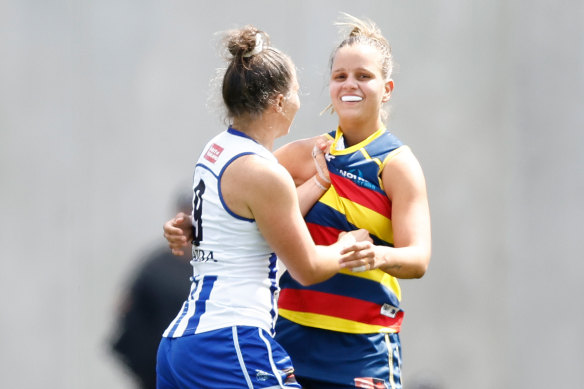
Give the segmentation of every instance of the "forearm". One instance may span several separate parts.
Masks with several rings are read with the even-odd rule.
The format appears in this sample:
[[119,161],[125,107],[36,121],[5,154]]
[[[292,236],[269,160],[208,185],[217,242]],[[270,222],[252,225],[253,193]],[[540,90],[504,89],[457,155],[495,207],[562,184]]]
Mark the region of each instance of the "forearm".
[[294,256],[286,256],[278,254],[291,276],[303,286],[307,286],[322,282],[331,277],[339,271],[341,267],[339,262],[342,257],[340,253],[342,247],[337,244],[330,246],[315,246],[310,242],[306,245],[296,245]]
[[341,268],[339,262],[342,257],[340,253],[342,246],[338,243],[328,246],[321,246],[319,245],[315,246],[316,251],[316,255],[311,273],[311,284],[322,282],[333,276],[335,274],[339,272]]
[[430,260],[430,250],[419,246],[411,246],[398,248],[382,246],[376,246],[375,253],[375,262],[379,264],[376,267],[397,278],[405,279],[420,278],[425,274]]
[[315,175],[296,188],[301,212],[303,218],[313,206],[320,198],[326,191],[330,185],[330,183],[326,183],[321,180]]

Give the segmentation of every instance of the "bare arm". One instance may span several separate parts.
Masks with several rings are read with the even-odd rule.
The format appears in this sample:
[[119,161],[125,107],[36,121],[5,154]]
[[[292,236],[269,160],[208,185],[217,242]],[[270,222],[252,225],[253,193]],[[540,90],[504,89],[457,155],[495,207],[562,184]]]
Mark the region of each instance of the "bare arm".
[[386,164],[382,173],[382,179],[385,190],[392,202],[392,222],[394,241],[394,247],[374,246],[375,256],[372,262],[362,261],[343,264],[349,268],[356,265],[365,266],[365,270],[378,268],[398,278],[419,278],[424,275],[429,264],[431,253],[431,234],[429,209],[425,181],[422,170],[417,160],[407,147]]
[[[297,194],[302,216],[306,215],[310,209],[318,200],[323,195],[325,191],[322,187],[328,188],[330,184],[323,181],[318,177],[312,155],[312,150],[315,144],[326,142],[324,137],[317,137],[304,139],[287,144],[276,150],[274,154],[278,159],[280,164],[283,165],[293,178],[294,182],[297,187]],[[184,251],[190,244],[192,240],[192,224],[189,215],[182,213],[178,213],[174,218],[167,221],[163,227],[165,237],[174,255],[184,255]],[[323,159],[323,169],[327,170],[325,164]]]
[[276,150],[274,153],[280,164],[289,172],[293,179],[296,186],[300,185],[307,181],[316,174],[316,168],[315,168],[312,156],[312,150],[317,140],[321,139],[323,137],[318,137],[308,138],[294,141],[283,146]]
[[316,175],[311,178],[296,188],[297,196],[302,217],[304,217],[330,186],[330,183],[327,183],[320,180]]
[[246,156],[234,161],[226,170],[222,179],[222,186],[224,198],[229,207],[239,215],[254,218],[261,233],[294,278],[303,285],[307,285],[323,281],[338,272],[341,260],[357,260],[365,256],[373,257],[370,241],[356,241],[356,239],[366,239],[367,232],[361,229],[352,234],[347,234],[340,238],[338,242],[330,246],[315,246],[302,217],[293,180],[280,165],[269,163],[257,156]]
[[[326,162],[323,152],[329,144],[325,138],[321,136],[317,136],[292,142],[283,146],[274,152],[280,164],[285,167],[292,177],[297,188],[297,194],[302,216],[305,216],[312,207],[330,186],[330,180],[328,176],[328,171],[326,167]],[[314,157],[312,151],[316,144],[322,151]],[[321,167],[321,173],[317,172],[315,163]]]

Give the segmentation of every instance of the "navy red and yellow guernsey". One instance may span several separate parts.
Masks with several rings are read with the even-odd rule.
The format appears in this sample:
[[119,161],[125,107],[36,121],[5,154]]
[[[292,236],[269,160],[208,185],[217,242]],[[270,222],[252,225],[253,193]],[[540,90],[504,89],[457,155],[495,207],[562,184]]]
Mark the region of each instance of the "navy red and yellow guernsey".
[[[383,127],[360,143],[347,148],[342,148],[343,139],[340,129],[327,134],[333,141],[327,161],[331,182],[331,186],[305,217],[308,228],[316,244],[329,245],[337,241],[339,232],[362,228],[367,229],[376,245],[393,246],[393,233],[391,219],[392,207],[391,202],[383,189],[381,178],[382,169],[389,160],[404,149],[403,143]],[[279,314],[290,321],[307,326],[348,333],[399,333],[404,314],[400,307],[401,293],[397,279],[378,269],[359,273],[344,269],[327,281],[304,288],[285,272],[280,281],[281,290],[278,302]]]

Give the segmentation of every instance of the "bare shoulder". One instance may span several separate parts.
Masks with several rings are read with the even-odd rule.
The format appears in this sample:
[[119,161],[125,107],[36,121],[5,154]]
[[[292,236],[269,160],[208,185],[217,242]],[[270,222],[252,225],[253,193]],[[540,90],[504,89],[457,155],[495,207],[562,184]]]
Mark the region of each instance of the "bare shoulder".
[[257,188],[268,184],[273,185],[284,184],[288,184],[290,180],[290,176],[284,167],[273,161],[254,154],[250,154],[239,158],[226,170],[225,174],[229,174],[230,178],[237,182],[240,186],[245,187]]
[[409,147],[403,146],[391,153],[385,161],[382,173],[382,179],[386,193],[390,196],[397,191],[406,189],[416,191],[423,191],[425,194],[425,177],[421,165]]
[[233,169],[230,173],[230,177],[238,184],[239,190],[249,190],[257,194],[263,191],[268,193],[281,187],[294,186],[290,175],[283,166],[276,162],[257,155],[248,155],[238,159],[233,164]]
[[225,171],[221,179],[222,194],[225,202],[230,209],[237,214],[244,217],[253,218],[253,208],[260,204],[267,204],[271,201],[295,193],[293,181],[285,169],[277,163],[257,155],[250,154],[239,158],[232,163]]

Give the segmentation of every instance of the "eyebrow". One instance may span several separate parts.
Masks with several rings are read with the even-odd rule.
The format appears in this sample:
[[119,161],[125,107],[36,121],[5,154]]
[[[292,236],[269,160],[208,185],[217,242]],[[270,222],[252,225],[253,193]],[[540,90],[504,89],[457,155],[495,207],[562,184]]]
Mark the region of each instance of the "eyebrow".
[[[352,70],[356,71],[360,71],[370,73],[371,73],[375,72],[367,68],[362,67],[358,67],[358,68]],[[347,69],[343,68],[339,68],[335,69],[332,69],[331,71],[332,73],[343,72],[347,72]]]

